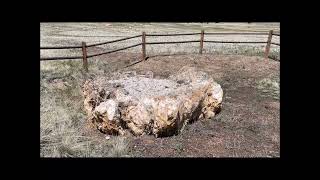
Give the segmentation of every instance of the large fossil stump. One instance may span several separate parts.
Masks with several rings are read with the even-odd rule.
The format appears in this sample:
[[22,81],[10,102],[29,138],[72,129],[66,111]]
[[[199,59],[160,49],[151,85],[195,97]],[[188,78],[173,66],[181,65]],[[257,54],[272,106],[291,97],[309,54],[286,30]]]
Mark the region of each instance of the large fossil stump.
[[115,135],[122,135],[129,132],[135,135],[153,134],[158,137],[165,136],[169,136],[180,133],[187,123],[202,119],[211,119],[214,115],[220,111],[223,94],[222,87],[210,78],[206,74],[191,67],[183,67],[180,71],[166,79],[154,79],[151,71],[145,75],[138,75],[134,72],[123,73],[116,78],[108,79],[105,77],[99,77],[86,81],[83,87],[84,97],[85,97],[84,106],[90,119],[94,126],[102,132]]

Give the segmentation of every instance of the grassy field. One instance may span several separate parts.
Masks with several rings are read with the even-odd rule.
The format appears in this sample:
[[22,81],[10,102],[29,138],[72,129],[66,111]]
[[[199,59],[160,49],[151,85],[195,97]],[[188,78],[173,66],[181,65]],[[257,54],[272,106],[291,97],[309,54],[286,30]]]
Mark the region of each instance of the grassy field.
[[[108,41],[130,36],[138,35],[143,32],[150,33],[176,33],[199,32],[202,28],[207,32],[267,32],[272,29],[276,32],[280,32],[280,23],[253,23],[249,24],[245,23],[185,23],[43,23],[40,24],[41,36],[40,42],[41,46],[81,45],[81,42],[84,41],[89,44]],[[255,55],[262,55],[264,51],[266,44],[226,44],[204,43],[204,53],[224,54]],[[185,44],[148,45],[146,45],[147,55],[174,53],[197,53],[199,50],[199,43],[187,43]],[[205,35],[205,40],[230,41],[267,41],[267,35]],[[134,44],[141,43],[141,38],[137,38],[96,47],[88,48],[88,54],[113,50]],[[44,50],[40,51],[41,57],[60,56],[72,56],[81,55],[81,49],[74,49],[70,50]],[[192,36],[147,37],[146,41],[172,41],[197,40],[201,39],[199,35],[190,35]],[[271,45],[271,56],[280,59],[280,50],[279,46]],[[138,47],[126,50],[126,52],[136,53],[141,51],[141,47]],[[280,38],[277,36],[273,36],[272,42],[280,43]]]
[[[86,115],[83,108],[83,99],[81,87],[86,77],[80,60],[51,61],[41,62],[40,95],[40,143],[41,157],[181,157],[274,157],[278,157],[280,152],[279,83],[279,61],[265,61],[261,56],[265,46],[255,46],[215,45],[209,46],[205,44],[205,52],[203,56],[192,53],[198,53],[198,43],[194,45],[174,45],[147,47],[148,55],[171,54],[170,56],[162,56],[151,58],[144,62],[125,68],[131,62],[139,60],[141,56],[139,47],[123,52],[100,56],[89,60],[89,76],[103,75],[107,76],[111,73],[133,70],[140,72],[151,70],[158,76],[164,78],[176,71],[183,65],[192,65],[202,69],[220,83],[225,93],[222,112],[212,121],[206,122],[197,122],[191,125],[179,136],[166,138],[140,137],[112,137],[106,140],[104,135],[92,129],[86,120]],[[171,32],[190,32],[197,31],[203,28],[207,31],[263,31],[271,29],[280,30],[279,23],[265,24],[261,23],[245,24],[220,23],[216,24],[175,23],[169,24],[150,23],[146,24],[136,23],[132,24],[118,23],[42,23],[41,28],[41,46],[52,45],[77,45],[83,41],[90,43],[116,39],[121,37],[135,35],[143,31],[156,33]],[[56,51],[46,50],[40,52],[42,56],[80,55],[82,51]],[[98,52],[136,43],[132,41],[114,46],[107,46],[90,49],[89,53]],[[180,52],[186,52],[192,54],[186,55],[171,55]],[[280,54],[279,48],[272,51],[276,56]],[[227,37],[233,41],[240,37]],[[262,39],[259,37],[250,37],[256,40]],[[241,38],[250,41],[253,39]]]

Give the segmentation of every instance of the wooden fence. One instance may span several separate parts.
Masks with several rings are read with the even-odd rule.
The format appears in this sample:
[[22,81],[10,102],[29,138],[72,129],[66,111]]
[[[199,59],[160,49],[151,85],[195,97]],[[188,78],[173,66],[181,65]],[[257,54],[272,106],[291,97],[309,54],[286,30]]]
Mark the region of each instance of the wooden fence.
[[[99,43],[92,44],[88,45],[84,42],[82,42],[82,45],[76,46],[65,46],[55,47],[57,46],[51,47],[50,46],[44,47],[39,48],[44,50],[53,49],[74,49],[78,48],[78,49],[82,48],[82,56],[75,56],[53,57],[47,57],[41,58],[40,56],[40,61],[53,60],[79,59],[83,59],[83,66],[86,72],[88,72],[88,63],[87,59],[93,57],[111,53],[131,48],[142,45],[142,60],[146,60],[146,45],[159,44],[170,44],[185,43],[189,43],[200,42],[199,54],[202,54],[204,43],[246,43],[255,44],[259,43],[266,44],[265,51],[265,58],[268,58],[270,50],[271,44],[279,46],[281,44],[272,42],[272,36],[280,36],[280,34],[273,33],[273,30],[270,30],[269,33],[223,33],[206,33],[202,29],[200,33],[192,33],[170,34],[147,34],[144,32],[142,32],[142,35],[138,35],[110,41]],[[87,55],[87,47],[93,47],[113,43],[127,40],[130,39],[137,38],[142,36],[142,42],[137,44],[114,50],[95,54]],[[267,41],[212,41],[204,40],[205,35],[268,35]],[[146,37],[149,36],[186,36],[189,35],[200,35],[200,40],[188,41],[151,42],[146,42]]]

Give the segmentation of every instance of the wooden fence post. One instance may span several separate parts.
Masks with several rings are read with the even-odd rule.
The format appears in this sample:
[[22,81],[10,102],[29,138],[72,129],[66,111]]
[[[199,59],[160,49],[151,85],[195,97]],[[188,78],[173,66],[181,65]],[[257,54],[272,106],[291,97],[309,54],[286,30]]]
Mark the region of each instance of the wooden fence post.
[[269,54],[271,43],[273,32],[273,30],[271,30],[270,29],[269,34],[266,47],[265,50],[265,58],[268,59],[269,55]]
[[145,45],[146,41],[146,36],[145,32],[142,32],[142,60],[144,61],[146,58],[146,43]]
[[86,72],[88,72],[88,65],[87,58],[86,43],[84,42],[82,42],[82,46],[83,58],[83,66]]
[[201,30],[201,34],[200,43],[200,48],[199,53],[202,54],[203,48],[204,34],[204,30]]

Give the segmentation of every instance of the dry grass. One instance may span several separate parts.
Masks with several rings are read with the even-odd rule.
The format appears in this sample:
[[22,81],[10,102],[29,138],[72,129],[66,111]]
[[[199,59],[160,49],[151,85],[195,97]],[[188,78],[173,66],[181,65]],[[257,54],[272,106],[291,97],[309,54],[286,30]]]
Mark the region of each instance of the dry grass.
[[[276,31],[280,30],[280,23],[253,23],[249,24],[245,23],[195,23],[42,23],[40,27],[41,29],[41,46],[80,45],[82,40],[89,44],[114,40],[123,37],[141,34],[142,30],[147,33],[172,33],[199,32],[202,28],[207,32],[237,32],[241,31],[252,32],[266,32],[272,29]],[[204,43],[204,53],[251,55],[262,55],[266,44],[226,44]],[[147,55],[155,55],[165,53],[197,53],[199,50],[199,43],[190,43],[186,44],[146,45]],[[205,40],[230,41],[267,41],[267,35],[205,35]],[[140,37],[128,40],[100,46],[93,48],[88,48],[88,54],[113,50],[142,42]],[[175,41],[196,40],[200,40],[200,35],[193,35],[191,36],[168,36],[153,37],[147,36],[146,42],[157,41]],[[74,50],[41,50],[40,52],[42,57],[61,56],[73,56],[81,55],[81,48]],[[279,46],[271,45],[270,56],[279,58],[279,54],[280,50]],[[137,53],[141,53],[141,47],[138,47],[126,50],[126,52]],[[278,36],[273,36],[272,42],[279,43],[280,39]]]
[[264,94],[261,96],[268,96],[272,97],[276,99],[280,99],[280,89],[279,78],[273,79],[268,78],[264,78],[257,83],[257,88]]
[[63,62],[41,62],[41,81],[40,112],[41,123],[40,126],[40,135],[41,157],[97,157],[122,156],[127,155],[127,151],[128,149],[126,140],[119,137],[114,137],[108,140],[101,141],[101,138],[96,138],[93,136],[87,136],[84,131],[86,124],[86,115],[83,109],[83,98],[81,92],[81,85],[84,79],[84,75],[82,69],[82,64],[75,61],[67,61]]

